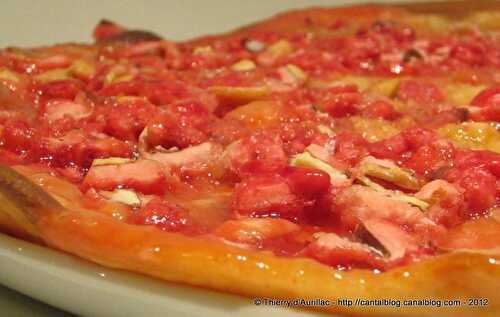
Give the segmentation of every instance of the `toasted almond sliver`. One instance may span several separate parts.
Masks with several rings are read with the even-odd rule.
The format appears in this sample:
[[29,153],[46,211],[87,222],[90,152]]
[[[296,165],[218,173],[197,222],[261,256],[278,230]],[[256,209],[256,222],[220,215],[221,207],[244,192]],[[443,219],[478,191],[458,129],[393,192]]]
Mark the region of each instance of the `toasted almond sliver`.
[[265,47],[265,43],[262,42],[257,40],[249,40],[245,41],[245,48],[249,51],[254,53],[262,51]]
[[213,48],[210,46],[199,46],[194,48],[193,53],[195,55],[202,55],[209,54],[213,53]]
[[123,203],[134,207],[139,207],[141,204],[140,198],[138,196],[135,192],[131,190],[121,189],[116,189],[115,191],[109,192],[105,191],[101,191],[100,194],[106,198],[115,202]]
[[291,74],[296,78],[302,80],[306,80],[308,76],[307,75],[301,68],[293,64],[287,64],[286,67],[287,71]]
[[336,169],[330,165],[323,161],[319,159],[314,157],[308,152],[303,152],[292,157],[290,164],[293,166],[300,166],[313,168],[318,169],[326,173],[330,176],[331,180],[346,180],[349,178],[341,171]]
[[320,133],[330,136],[334,136],[335,134],[333,130],[328,127],[324,125],[318,125],[317,128]]
[[116,65],[109,71],[105,77],[104,81],[105,85],[109,85],[114,83],[130,81],[134,78],[134,76],[129,69],[121,65]]
[[241,72],[245,71],[249,71],[255,69],[256,67],[255,63],[251,60],[247,59],[243,59],[232,65],[231,68],[236,71],[241,71]]
[[380,192],[392,198],[408,203],[421,209],[421,210],[425,210],[429,208],[429,204],[428,203],[413,196],[402,193],[402,192],[390,190],[385,189],[384,187],[375,182],[374,182],[365,176],[361,176],[357,179],[366,186],[369,187],[378,192]]
[[132,159],[127,158],[115,157],[108,157],[110,158],[100,159],[94,159],[92,166],[112,165],[119,165],[132,162]]
[[209,91],[215,94],[218,98],[236,105],[241,105],[246,104],[252,101],[262,99],[268,95],[272,91],[266,86],[241,87],[225,86],[213,86],[209,88]]

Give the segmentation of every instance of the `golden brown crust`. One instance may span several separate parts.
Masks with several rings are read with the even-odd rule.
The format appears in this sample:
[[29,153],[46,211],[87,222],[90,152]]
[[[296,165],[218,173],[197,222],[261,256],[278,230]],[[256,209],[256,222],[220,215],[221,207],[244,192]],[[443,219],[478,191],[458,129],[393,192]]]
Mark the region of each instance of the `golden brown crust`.
[[[357,25],[367,24],[377,20],[384,19],[399,21],[406,20],[417,15],[437,15],[446,18],[450,18],[450,22],[457,22],[456,19],[467,19],[478,20],[477,14],[495,12],[500,15],[500,1],[492,0],[479,0],[475,1],[463,0],[437,1],[410,3],[405,3],[385,5],[379,4],[368,4],[340,7],[314,7],[303,9],[288,11],[277,15],[270,18],[238,29],[227,33],[227,35],[233,35],[238,33],[244,35],[252,32],[273,31],[288,31],[293,32],[303,30],[314,31],[314,28],[328,26],[338,20],[347,21],[355,21]],[[200,44],[221,36],[222,35],[198,37],[191,42],[200,43]],[[493,24],[488,23],[488,26],[496,29],[500,28],[500,20]]]
[[[247,251],[218,243],[169,233],[161,233],[158,229],[126,225],[100,215],[89,213],[70,212],[43,219],[40,227],[48,244],[106,266],[129,270],[168,280],[254,297],[326,299],[336,303],[337,299],[421,299],[443,300],[448,299],[459,299],[463,301],[462,307],[450,308],[373,306],[367,307],[358,306],[348,307],[341,306],[317,307],[331,311],[356,315],[397,316],[469,316],[473,314],[479,316],[497,316],[500,312],[499,297],[496,289],[500,274],[499,268],[500,256],[476,253],[454,253],[436,257],[418,264],[398,268],[382,274],[376,274],[366,270],[355,270],[348,272],[340,272],[309,259],[278,257],[268,253]],[[467,306],[466,301],[470,298],[487,298],[490,303],[487,307]]]
[[355,20],[358,25],[384,17],[398,16],[405,14],[405,10],[393,7],[374,5],[359,5],[359,6],[328,8],[312,8],[288,11],[277,15],[269,19],[258,22],[238,29],[230,32],[224,35],[206,36],[197,38],[191,41],[200,44],[218,38],[238,34],[245,35],[254,32],[279,31],[286,31],[293,32],[301,30],[308,30],[313,26],[326,26],[339,19],[348,20]]
[[500,1],[494,0],[476,0],[472,1],[468,0],[451,0],[447,1],[438,1],[410,3],[406,3],[395,5],[405,9],[412,13],[425,14],[440,14],[455,17],[462,17],[467,15],[476,11],[483,11],[500,10]]
[[38,214],[32,212],[34,207],[54,211],[61,207],[51,196],[46,194],[40,187],[32,183],[27,179],[7,166],[0,166],[0,204],[2,207],[0,214],[0,228],[3,232],[32,241],[40,241],[39,237],[39,233],[36,227],[33,223]]

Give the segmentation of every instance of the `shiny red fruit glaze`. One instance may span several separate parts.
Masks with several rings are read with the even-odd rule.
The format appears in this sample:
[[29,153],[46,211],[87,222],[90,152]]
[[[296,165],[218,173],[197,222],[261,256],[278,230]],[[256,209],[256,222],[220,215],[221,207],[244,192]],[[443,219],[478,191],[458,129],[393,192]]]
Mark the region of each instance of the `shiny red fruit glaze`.
[[41,84],[35,86],[35,90],[39,92],[44,99],[60,98],[63,99],[73,100],[81,89],[75,82],[67,80],[60,80],[56,81],[52,81],[47,83]]
[[454,47],[453,48],[450,53],[451,57],[469,65],[480,66],[486,64],[486,50],[484,47],[470,43],[462,43],[464,44],[459,44]]
[[36,140],[36,133],[35,129],[31,128],[27,123],[19,120],[13,120],[4,124],[10,128],[4,130],[1,137],[5,147],[10,150],[18,153],[31,150],[35,146]]
[[398,118],[398,113],[390,103],[386,101],[381,100],[377,100],[368,104],[362,111],[362,115],[367,117],[374,118],[380,118],[388,120],[392,120]]
[[404,164],[404,166],[412,169],[421,175],[429,176],[431,172],[442,167],[449,166],[452,162],[454,154],[454,148],[449,144],[440,144],[439,143],[435,144],[425,145],[418,148]]
[[202,105],[196,102],[187,102],[165,106],[165,111],[159,112],[150,119],[147,125],[147,134],[146,141],[152,147],[160,145],[167,149],[173,147],[184,148],[190,145],[200,144],[208,139],[209,125],[214,118]]
[[281,170],[287,165],[288,159],[283,149],[283,144],[279,136],[268,133],[257,133],[246,137],[232,144],[227,148],[226,159],[230,169],[239,176],[243,178],[255,175],[263,174],[267,173],[272,174]]
[[408,145],[405,138],[402,134],[398,134],[390,138],[369,144],[368,147],[370,154],[377,158],[386,159],[390,159],[395,161],[399,160],[404,152],[408,150]]
[[479,107],[500,107],[500,86],[496,86],[498,87],[493,87],[486,89],[481,92],[476,96],[474,98],[471,102],[471,105]]
[[362,102],[362,98],[360,94],[356,92],[353,93],[349,92],[345,92],[332,95],[329,99],[325,100],[322,105],[323,109],[335,118],[343,117],[351,115],[357,112],[357,106]]
[[104,131],[110,135],[122,140],[137,140],[140,134],[147,124],[157,111],[156,107],[143,100],[136,100],[138,101],[122,102],[105,108],[104,113],[106,124]]
[[296,219],[300,214],[304,206],[302,201],[293,191],[291,187],[283,177],[275,176],[276,177],[268,176],[264,177],[256,177],[248,179],[236,185],[232,203],[232,207],[238,216],[267,217],[278,217],[288,219]]
[[130,223],[144,225],[152,225],[166,231],[176,232],[193,233],[197,231],[196,227],[190,218],[188,212],[177,205],[163,200],[159,198],[154,198],[132,215],[129,220]]
[[449,173],[447,179],[461,186],[465,191],[465,198],[467,205],[467,216],[470,217],[486,212],[488,208],[492,207],[497,203],[498,191],[499,188],[497,182],[497,178],[484,167],[471,167],[464,170],[457,170]]
[[445,100],[445,96],[441,90],[434,84],[416,80],[405,80],[400,83],[397,95],[401,100],[407,101],[411,100],[421,104],[429,103],[440,102]]
[[356,164],[361,158],[368,154],[368,149],[367,151],[368,142],[360,135],[355,133],[347,132],[342,132],[336,136],[335,141],[335,158],[336,158],[352,166]]
[[283,174],[288,181],[293,192],[304,197],[309,199],[318,197],[324,194],[329,190],[330,186],[330,178],[328,174],[324,172],[317,169],[306,168],[302,167],[288,167]]

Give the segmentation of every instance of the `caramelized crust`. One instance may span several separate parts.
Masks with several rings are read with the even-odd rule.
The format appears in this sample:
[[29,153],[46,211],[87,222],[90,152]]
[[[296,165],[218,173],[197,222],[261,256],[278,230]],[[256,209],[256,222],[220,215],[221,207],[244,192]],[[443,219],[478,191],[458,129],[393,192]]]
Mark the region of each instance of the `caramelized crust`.
[[[348,307],[337,305],[316,308],[356,315],[393,316],[497,316],[500,310],[497,283],[500,278],[500,257],[498,253],[490,254],[459,252],[438,256],[422,262],[377,274],[366,270],[338,271],[309,259],[278,257],[266,252],[254,252],[228,246],[219,242],[190,238],[181,235],[161,232],[156,229],[126,225],[102,216],[88,212],[66,212],[42,219],[39,225],[46,242],[50,245],[106,266],[138,272],[163,279],[247,296],[290,299],[300,298],[311,299],[327,299],[334,303],[339,299],[385,299],[398,300],[431,299],[435,300],[460,299],[463,303],[461,307],[445,308],[435,308],[423,306],[410,307],[372,306],[367,307],[357,306]],[[485,298],[490,301],[487,307],[467,306],[468,298]]]
[[[468,18],[472,22],[482,22],[492,29],[500,29],[500,21],[495,17],[500,9],[500,2],[492,0],[482,0],[474,1],[460,0],[452,1],[407,3],[391,5],[370,4],[332,8],[316,7],[290,11],[279,14],[269,19],[246,26],[231,32],[226,35],[243,34],[249,34],[253,32],[272,31],[285,31],[294,32],[308,30],[317,27],[328,26],[340,19],[347,21],[354,21],[359,25],[367,24],[377,20],[384,19],[399,21],[405,21],[417,14],[424,16],[433,17],[441,16],[447,18]],[[193,42],[202,43],[221,35],[196,38]],[[426,25],[418,25],[421,27]]]

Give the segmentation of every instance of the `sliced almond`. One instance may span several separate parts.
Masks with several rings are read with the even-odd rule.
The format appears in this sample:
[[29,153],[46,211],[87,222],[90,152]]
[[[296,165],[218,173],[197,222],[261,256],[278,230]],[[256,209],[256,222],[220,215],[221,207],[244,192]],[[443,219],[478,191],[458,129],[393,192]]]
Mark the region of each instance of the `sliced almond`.
[[129,158],[113,157],[108,157],[110,158],[100,159],[94,159],[92,166],[112,165],[119,165],[132,162],[133,160]]
[[105,85],[109,85],[114,83],[130,81],[134,78],[133,70],[128,68],[123,65],[116,65],[109,71],[105,77],[104,82]]
[[276,56],[283,56],[289,54],[291,51],[292,47],[289,41],[285,40],[279,40],[268,47],[267,51],[271,53]]
[[106,191],[101,191],[100,194],[104,197],[115,202],[123,203],[134,207],[138,207],[141,205],[141,201],[139,197],[135,192],[131,190],[121,189],[117,189],[115,190],[110,192]]
[[70,74],[69,69],[66,68],[62,69],[55,69],[47,71],[33,77],[36,81],[44,83],[60,80],[65,80],[69,78],[70,78]]
[[361,161],[358,168],[361,174],[387,181],[405,189],[416,190],[420,189],[423,183],[414,175],[413,171],[399,167],[391,161],[387,160],[382,160],[369,156]]
[[392,198],[399,199],[397,200],[403,201],[419,208],[422,210],[426,210],[430,207],[428,203],[415,197],[411,195],[405,194],[399,191],[388,190],[379,184],[371,180],[365,176],[361,176],[356,178],[363,184],[378,192],[380,192]]
[[212,47],[210,46],[199,46],[194,48],[193,53],[195,55],[205,55],[210,54],[214,52]]
[[335,134],[333,130],[328,127],[324,125],[318,125],[317,128],[320,133],[330,136],[334,136]]
[[250,71],[256,68],[256,67],[255,63],[251,60],[247,59],[243,59],[232,65],[231,68],[235,71],[243,72],[246,71]]
[[301,68],[293,64],[288,64],[285,66],[289,73],[291,74],[296,78],[300,80],[306,80],[308,76],[307,75]]
[[257,60],[261,65],[270,66],[274,64],[278,60],[286,56],[292,52],[292,45],[286,40],[279,40],[268,47],[258,55]]
[[335,168],[323,161],[319,159],[314,157],[308,152],[303,152],[292,157],[290,161],[290,165],[295,166],[299,166],[313,168],[318,169],[326,173],[330,176],[332,182],[339,181],[344,181],[348,180],[347,175],[343,172]]
[[75,61],[74,61],[70,68],[70,73],[75,76],[79,76],[87,78],[91,78],[95,73],[95,66],[84,60],[80,59]]
[[250,40],[246,40],[244,44],[246,49],[247,50],[254,53],[262,51],[265,47],[265,43],[261,42],[261,41],[249,39]]

